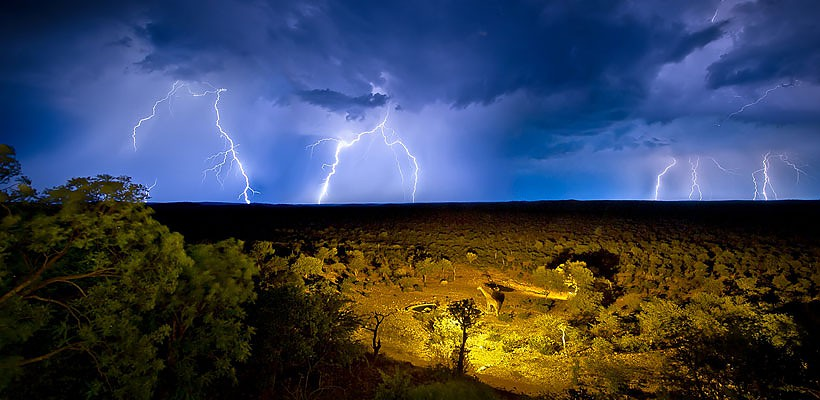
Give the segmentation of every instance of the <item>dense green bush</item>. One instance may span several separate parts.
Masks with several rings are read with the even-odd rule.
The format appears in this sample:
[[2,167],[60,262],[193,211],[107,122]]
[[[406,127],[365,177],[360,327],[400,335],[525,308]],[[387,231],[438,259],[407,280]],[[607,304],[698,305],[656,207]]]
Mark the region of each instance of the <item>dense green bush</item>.
[[[211,387],[235,381],[235,365],[249,357],[251,328],[244,323],[244,308],[254,297],[252,280],[257,268],[242,251],[243,243],[231,241],[185,247],[182,236],[170,231],[151,217],[151,210],[144,205],[147,189],[123,177],[100,176],[93,178],[77,178],[37,196],[22,185],[2,189],[4,213],[0,227],[0,322],[5,328],[0,331],[0,398],[58,398],[70,393],[78,396],[111,398],[200,397]],[[12,165],[0,168],[3,174],[19,174],[20,170],[9,147],[0,147],[0,163]],[[0,176],[2,182],[14,180],[16,176]]]

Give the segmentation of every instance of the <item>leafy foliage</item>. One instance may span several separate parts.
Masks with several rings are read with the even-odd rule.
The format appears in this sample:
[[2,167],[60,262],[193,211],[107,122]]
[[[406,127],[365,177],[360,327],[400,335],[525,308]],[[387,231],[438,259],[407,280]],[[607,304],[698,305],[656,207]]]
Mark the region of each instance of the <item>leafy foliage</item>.
[[[256,268],[243,253],[241,241],[193,246],[187,254],[182,236],[171,232],[151,217],[152,210],[143,204],[148,191],[124,177],[101,176],[90,178],[75,178],[28,202],[7,203],[8,199],[30,199],[19,188],[6,190],[3,205],[8,212],[0,226],[0,322],[15,329],[0,329],[0,393],[5,397],[60,397],[66,393],[85,393],[89,397],[146,398],[198,396],[217,379],[233,377],[233,363],[245,359],[249,353],[250,329],[245,325],[243,305],[253,298],[252,277]],[[20,170],[2,146],[2,180],[7,181]]]
[[[339,293],[320,283],[308,286],[286,282],[270,285],[261,282],[255,306],[251,310],[249,321],[257,329],[253,344],[253,354],[244,373],[245,379],[254,384],[256,393],[269,394],[284,391],[311,392],[321,388],[322,372],[330,367],[349,365],[355,358],[363,354],[363,348],[352,339],[352,334],[362,323],[349,307],[349,302]],[[293,264],[294,269],[301,268]]]
[[232,361],[245,361],[250,355],[250,342],[252,331],[245,323],[245,305],[255,298],[253,277],[258,269],[243,251],[243,243],[235,240],[227,240],[212,244],[191,245],[188,252],[194,263],[184,266],[181,272],[177,289],[172,295],[166,297],[158,309],[160,321],[169,324],[170,331],[167,340],[166,368],[163,387],[175,388],[177,398],[194,394],[205,397],[204,389],[220,378],[229,378],[235,382],[235,368]]

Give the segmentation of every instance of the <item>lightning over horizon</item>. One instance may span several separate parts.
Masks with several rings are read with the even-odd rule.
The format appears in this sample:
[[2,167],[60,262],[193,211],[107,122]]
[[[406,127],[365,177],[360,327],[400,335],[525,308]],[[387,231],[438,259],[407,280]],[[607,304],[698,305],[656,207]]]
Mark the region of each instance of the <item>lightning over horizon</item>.
[[672,157],[672,163],[671,163],[665,167],[665,168],[661,173],[657,175],[657,181],[656,185],[655,190],[654,200],[657,201],[659,197],[659,192],[661,185],[661,180],[664,175],[673,167],[675,166],[677,162],[676,158]]
[[[753,200],[758,200],[758,194],[762,194],[763,200],[768,200],[768,195],[766,189],[767,185],[771,190],[777,200],[777,195],[772,186],[768,173],[770,152],[767,152],[762,158],[762,167],[756,171],[752,172],[752,178],[755,190]],[[761,172],[763,179],[762,187],[758,188],[758,183],[756,175]]]
[[696,190],[698,194],[698,200],[701,201],[703,200],[703,196],[698,180],[697,170],[698,170],[700,158],[698,156],[694,162],[693,162],[690,157],[689,162],[691,169],[691,183],[692,181],[690,192],[688,197],[691,201]]
[[197,93],[191,88],[189,83],[184,83],[177,80],[173,83],[171,88],[165,96],[154,103],[151,114],[140,119],[132,130],[132,138],[134,150],[137,151],[137,131],[143,123],[151,120],[156,117],[158,105],[169,101],[184,87],[189,95],[195,97],[203,97],[209,95],[215,95],[213,106],[215,114],[215,125],[226,146],[225,150],[218,152],[206,159],[210,161],[217,160],[214,165],[203,171],[203,181],[209,172],[213,172],[220,185],[224,185],[222,174],[223,168],[227,165],[229,171],[235,165],[244,182],[244,187],[238,198],[243,199],[246,204],[250,204],[250,195],[259,193],[250,186],[250,179],[240,159],[236,149],[238,146],[231,135],[222,127],[219,105],[221,94],[228,90],[224,88],[217,88],[206,82],[202,83],[210,88]]
[[[775,200],[778,200],[778,195],[773,186],[770,173],[771,163],[771,158],[776,157],[784,164],[794,170],[796,175],[796,180],[795,184],[799,184],[799,179],[801,174],[808,176],[806,172],[789,159],[787,155],[783,153],[773,155],[770,150],[762,156],[761,167],[752,173],[752,179],[755,191],[752,200],[758,200],[761,196],[763,200],[769,200],[767,187],[774,197]],[[758,174],[763,179],[762,185],[758,186]]]
[[389,118],[389,106],[388,110],[381,122],[371,130],[361,132],[355,135],[353,139],[348,141],[337,138],[323,138],[308,146],[311,150],[311,156],[316,146],[326,142],[336,142],[336,147],[334,153],[334,161],[330,164],[324,163],[321,168],[330,170],[323,181],[319,195],[317,199],[317,204],[322,204],[323,200],[328,196],[329,189],[332,177],[336,174],[341,160],[340,155],[342,151],[355,145],[368,135],[379,133],[381,136],[385,145],[393,151],[403,187],[405,183],[405,176],[401,164],[395,151],[396,146],[400,147],[403,151],[407,158],[409,163],[413,166],[412,180],[411,202],[415,202],[415,198],[418,185],[419,175],[420,170],[417,158],[411,153],[408,147],[399,137],[395,130],[391,129],[392,135],[388,135],[386,126]]
[[[760,167],[751,172],[752,183],[755,190],[751,200],[779,200],[779,195],[774,186],[774,179],[778,177],[772,175],[772,160],[778,160],[795,172],[795,185],[799,184],[801,175],[809,176],[804,167],[793,161],[784,153],[776,154],[770,151],[763,154],[758,165]],[[702,201],[704,197],[701,179],[703,174],[700,156],[693,156],[688,159],[689,166],[688,173],[688,194],[685,199]],[[671,162],[657,175],[655,189],[654,200],[659,200],[663,178],[677,165],[677,159],[673,157]],[[707,157],[714,165],[716,169],[728,175],[740,176],[737,168],[725,168],[715,157]]]

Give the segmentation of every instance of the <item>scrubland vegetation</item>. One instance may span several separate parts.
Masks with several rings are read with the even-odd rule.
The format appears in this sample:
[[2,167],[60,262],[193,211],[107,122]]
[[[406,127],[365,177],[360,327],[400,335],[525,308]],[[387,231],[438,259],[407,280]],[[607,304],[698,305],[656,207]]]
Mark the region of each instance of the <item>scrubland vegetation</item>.
[[[1,147],[2,225],[0,232],[0,398],[158,398],[431,399],[462,398],[820,398],[818,329],[820,233],[816,202],[758,204],[558,203],[334,207],[244,206],[179,204],[147,206],[145,188],[121,177],[79,178],[40,194],[32,189],[10,147]],[[477,285],[506,294],[497,314],[489,313]],[[427,313],[407,308],[426,303]]]

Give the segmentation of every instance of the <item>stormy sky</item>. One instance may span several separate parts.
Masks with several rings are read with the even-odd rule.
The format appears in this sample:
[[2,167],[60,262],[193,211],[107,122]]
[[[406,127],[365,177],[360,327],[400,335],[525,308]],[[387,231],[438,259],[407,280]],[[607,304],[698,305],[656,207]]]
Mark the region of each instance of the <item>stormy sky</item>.
[[815,0],[543,1],[389,1],[179,1],[66,1],[44,2],[10,0],[0,5],[0,31],[3,53],[0,69],[0,142],[15,146],[25,172],[39,188],[59,185],[72,176],[127,175],[151,188],[152,201],[241,201],[247,175],[254,203],[324,203],[548,200],[557,199],[634,199],[693,200],[820,198],[820,2]]

